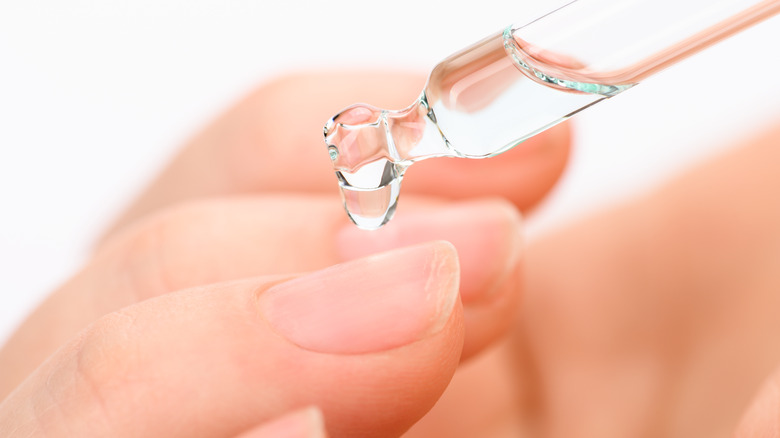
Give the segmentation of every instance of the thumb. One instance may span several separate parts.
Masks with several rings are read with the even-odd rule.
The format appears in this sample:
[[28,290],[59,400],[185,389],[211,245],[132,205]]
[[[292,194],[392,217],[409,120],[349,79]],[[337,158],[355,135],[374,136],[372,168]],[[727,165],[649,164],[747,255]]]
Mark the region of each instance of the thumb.
[[13,431],[9,436],[76,436],[215,437],[234,436],[257,424],[304,406],[316,405],[322,410],[331,437],[352,436],[371,437],[400,435],[431,408],[449,383],[459,360],[463,339],[462,311],[458,295],[458,267],[455,249],[447,242],[435,242],[384,253],[338,265],[287,281],[265,278],[191,289],[148,300],[102,318],[47,361],[0,405],[0,430]]

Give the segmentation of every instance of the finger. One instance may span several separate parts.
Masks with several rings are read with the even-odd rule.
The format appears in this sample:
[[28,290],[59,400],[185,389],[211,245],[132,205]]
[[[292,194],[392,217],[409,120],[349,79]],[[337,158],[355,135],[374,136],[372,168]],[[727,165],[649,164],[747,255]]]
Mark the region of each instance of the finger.
[[458,292],[458,268],[455,250],[448,242],[434,242],[349,262],[288,281],[261,279],[209,286],[158,297],[104,317],[57,353],[0,405],[0,429],[10,431],[10,436],[79,436],[212,437],[233,436],[256,424],[302,406],[315,405],[322,409],[331,436],[398,436],[430,409],[445,388],[457,365],[463,338],[463,324]]
[[[568,226],[531,244],[527,253],[527,288],[519,337],[538,365],[528,371],[524,382],[543,381],[546,385],[539,399],[544,400],[551,435],[569,436],[576,429],[579,434],[601,435],[606,411],[625,421],[608,421],[616,436],[634,436],[639,431],[669,431],[676,436],[709,436],[731,434],[740,414],[758,384],[780,360],[773,333],[780,331],[780,210],[776,187],[780,187],[778,168],[780,129],[775,129],[704,163],[646,195]],[[713,382],[717,382],[717,396],[713,396]]]
[[450,240],[458,250],[462,268],[462,294],[469,326],[463,358],[473,355],[502,335],[509,325],[517,309],[521,286],[518,276],[521,246],[519,217],[515,209],[504,201],[486,200],[450,205],[429,200],[418,203],[409,198],[409,211],[400,213],[397,222],[378,232],[356,232],[346,219],[336,199],[324,196],[278,197],[269,196],[195,203],[170,210],[149,218],[107,244],[89,265],[46,300],[17,331],[0,352],[0,395],[6,395],[64,342],[101,316],[142,300],[184,288],[261,275],[298,273],[313,270],[372,253],[433,240]]
[[237,438],[327,438],[322,413],[316,408],[313,407],[287,414],[241,434]]
[[[410,73],[339,72],[328,74],[290,76],[263,86],[215,121],[186,145],[165,170],[126,212],[112,229],[117,230],[144,215],[168,205],[188,199],[245,193],[286,191],[336,193],[337,186],[322,138],[322,125],[344,107],[358,101],[366,101],[385,108],[403,108],[416,99],[424,84],[424,77]],[[569,144],[568,127],[562,125],[530,139],[515,149],[491,160],[472,160],[442,159],[419,163],[406,174],[404,192],[460,199],[487,194],[505,197],[523,209],[531,207],[550,189],[562,171],[568,156]]]

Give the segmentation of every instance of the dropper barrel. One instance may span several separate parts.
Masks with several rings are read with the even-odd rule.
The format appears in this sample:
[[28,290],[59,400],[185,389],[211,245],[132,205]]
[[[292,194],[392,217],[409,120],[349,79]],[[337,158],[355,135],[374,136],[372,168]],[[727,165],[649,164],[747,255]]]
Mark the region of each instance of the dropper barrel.
[[554,77],[574,81],[613,84],[635,84],[653,74],[709,46],[780,12],[780,0],[576,0],[532,22],[512,27],[511,34],[525,60],[534,68]]

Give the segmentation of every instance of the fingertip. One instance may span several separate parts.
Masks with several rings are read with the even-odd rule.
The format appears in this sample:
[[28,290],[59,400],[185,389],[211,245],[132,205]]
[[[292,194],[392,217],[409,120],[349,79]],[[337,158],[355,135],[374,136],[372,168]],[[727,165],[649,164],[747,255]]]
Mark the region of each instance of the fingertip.
[[275,285],[261,294],[258,303],[264,317],[275,332],[299,347],[316,352],[334,354],[362,354],[388,350],[412,343],[440,332],[449,322],[458,297],[459,268],[456,251],[449,242],[431,242],[373,255],[334,266]]

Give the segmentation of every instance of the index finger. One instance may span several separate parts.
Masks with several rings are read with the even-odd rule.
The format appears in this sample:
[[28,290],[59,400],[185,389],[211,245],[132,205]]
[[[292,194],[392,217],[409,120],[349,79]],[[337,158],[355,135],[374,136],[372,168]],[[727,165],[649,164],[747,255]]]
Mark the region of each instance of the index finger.
[[[358,101],[365,101],[386,108],[403,108],[416,99],[425,82],[423,75],[397,72],[333,72],[325,74],[301,74],[278,79],[258,89],[219,118],[188,142],[162,173],[139,197],[112,228],[112,232],[137,218],[167,205],[189,199],[259,192],[283,192],[336,193],[337,185],[322,137],[324,122],[344,107]],[[506,197],[524,211],[534,205],[552,186],[564,168],[569,148],[568,128],[564,125],[552,129],[529,140],[519,147],[491,160],[433,160],[416,165],[405,177],[404,192],[456,199],[472,197],[487,193]]]

